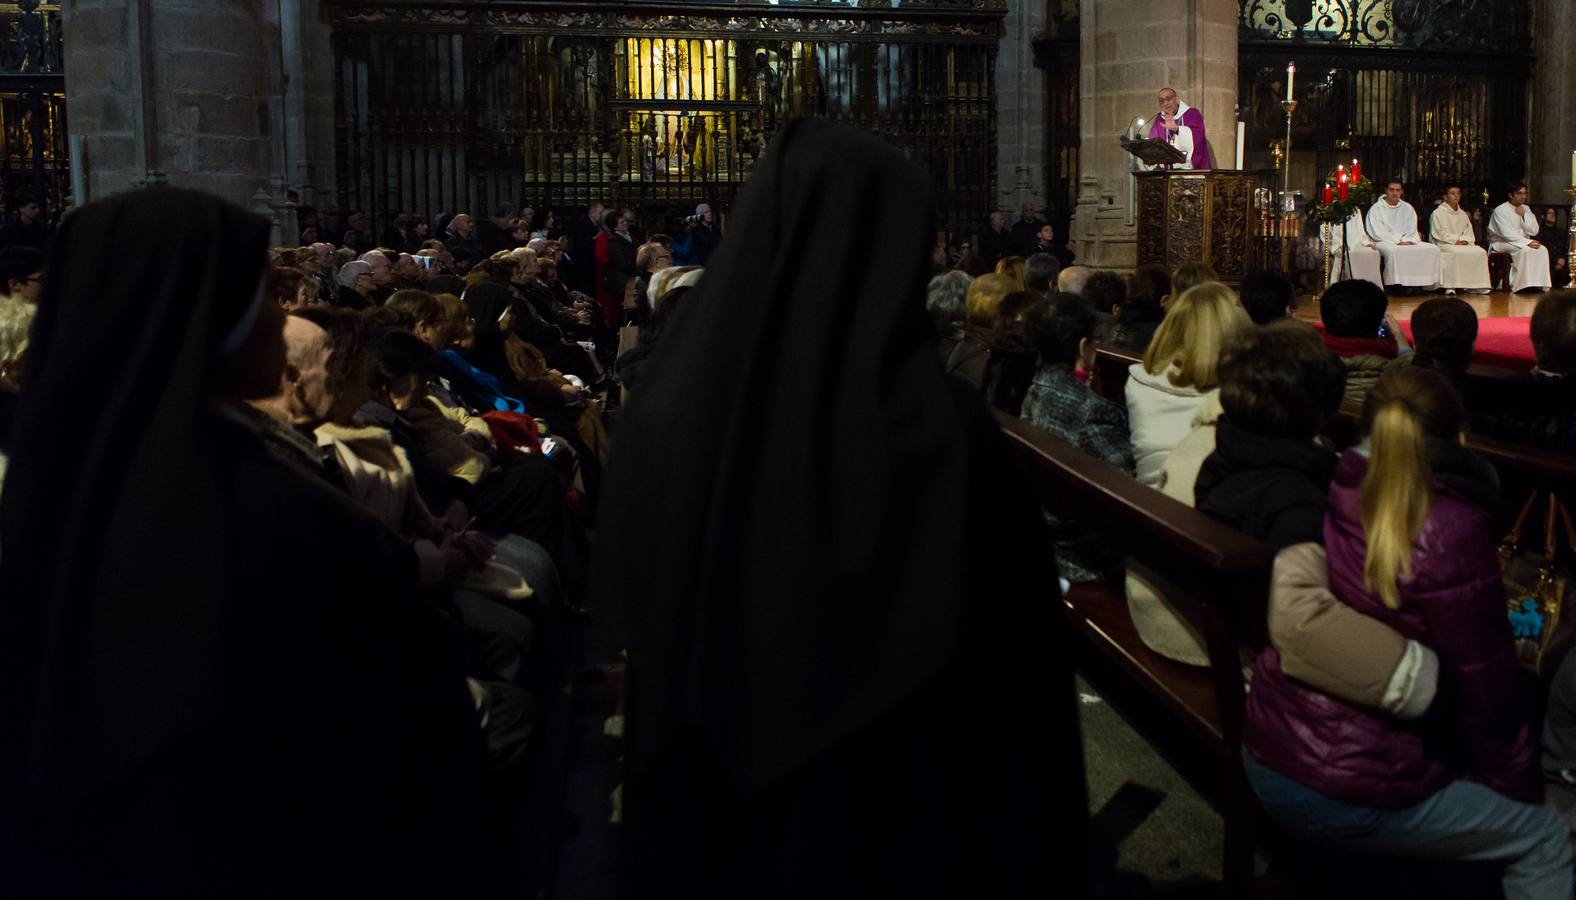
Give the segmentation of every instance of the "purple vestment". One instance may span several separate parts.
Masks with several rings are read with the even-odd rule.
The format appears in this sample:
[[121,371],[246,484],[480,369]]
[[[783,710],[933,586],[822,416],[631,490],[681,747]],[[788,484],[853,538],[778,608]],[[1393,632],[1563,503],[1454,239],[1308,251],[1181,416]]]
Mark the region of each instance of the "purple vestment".
[[[1178,125],[1188,127],[1192,130],[1193,146],[1191,164],[1194,169],[1212,169],[1212,158],[1207,144],[1204,118],[1197,108],[1188,107],[1178,119]],[[1162,120],[1158,115],[1152,122],[1147,137],[1158,140],[1167,140],[1166,130]]]

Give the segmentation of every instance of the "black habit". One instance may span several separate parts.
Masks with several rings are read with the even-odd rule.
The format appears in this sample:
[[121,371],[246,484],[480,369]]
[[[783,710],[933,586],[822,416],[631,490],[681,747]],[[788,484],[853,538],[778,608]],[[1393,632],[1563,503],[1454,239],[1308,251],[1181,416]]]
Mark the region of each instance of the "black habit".
[[[1077,896],[1084,866],[1085,794],[1071,666],[1060,632],[1056,584],[1038,564],[1050,547],[1040,512],[1022,489],[985,405],[941,372],[924,303],[933,212],[926,175],[879,139],[820,119],[787,124],[745,188],[735,229],[649,359],[617,434],[601,509],[593,596],[622,615],[629,651],[625,812],[629,896],[753,897]],[[803,246],[846,248],[805,265]]]
[[[260,289],[268,229],[261,219],[204,194],[157,188],[86,205],[67,222],[49,260],[0,516],[0,877],[13,896],[218,897],[394,894],[466,883],[480,868],[458,860],[477,847],[483,746],[458,661],[451,659],[443,621],[414,595],[415,557],[393,534],[322,481],[269,455],[257,432],[212,391],[236,334],[257,334],[283,358],[282,342],[265,335],[281,321]],[[63,414],[74,422],[68,436],[58,429]]]

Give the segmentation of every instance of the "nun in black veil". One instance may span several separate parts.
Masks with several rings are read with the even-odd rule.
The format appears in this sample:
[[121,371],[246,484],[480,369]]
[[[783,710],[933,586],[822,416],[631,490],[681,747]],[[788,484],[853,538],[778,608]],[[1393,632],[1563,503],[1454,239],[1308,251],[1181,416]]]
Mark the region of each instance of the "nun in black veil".
[[[478,848],[481,741],[463,679],[440,621],[413,593],[415,559],[398,539],[319,480],[272,460],[235,405],[277,391],[284,358],[281,313],[262,290],[268,229],[265,221],[206,194],[163,189],[136,192],[86,206],[68,220],[51,250],[0,514],[0,883],[11,896],[213,897],[406,894],[463,884],[479,868],[455,862]],[[71,416],[72,434],[61,437],[59,417]]]
[[808,118],[786,126],[745,189],[734,228],[653,356],[619,429],[607,475],[593,576],[593,596],[620,615],[629,652],[624,808],[628,845],[625,891],[633,897],[1079,897],[1086,865],[1086,796],[1070,659],[1059,626],[1057,586],[1034,564],[1049,548],[1040,512],[1013,478],[993,420],[976,396],[948,379],[938,365],[923,302],[932,207],[925,174],[878,138]]

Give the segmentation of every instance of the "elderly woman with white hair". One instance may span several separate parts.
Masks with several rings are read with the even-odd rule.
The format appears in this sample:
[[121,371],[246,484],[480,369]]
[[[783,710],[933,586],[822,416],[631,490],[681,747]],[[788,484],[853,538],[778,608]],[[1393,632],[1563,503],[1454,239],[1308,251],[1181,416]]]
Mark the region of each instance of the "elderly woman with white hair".
[[938,338],[938,349],[943,360],[950,358],[952,351],[963,338],[963,328],[966,318],[966,296],[973,278],[961,270],[953,270],[931,278],[927,289],[926,308],[933,320]]
[[336,277],[338,288],[336,306],[359,311],[373,306],[369,296],[375,287],[373,270],[370,264],[361,260],[353,260],[343,264],[338,270]]

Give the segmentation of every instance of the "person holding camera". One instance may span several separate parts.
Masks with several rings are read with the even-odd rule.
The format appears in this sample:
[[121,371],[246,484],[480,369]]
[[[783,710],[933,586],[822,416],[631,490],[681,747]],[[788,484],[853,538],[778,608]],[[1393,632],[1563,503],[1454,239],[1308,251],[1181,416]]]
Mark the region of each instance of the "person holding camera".
[[715,230],[714,214],[708,203],[698,203],[694,214],[680,220],[682,227],[673,247],[675,266],[704,266],[714,250],[720,237]]

